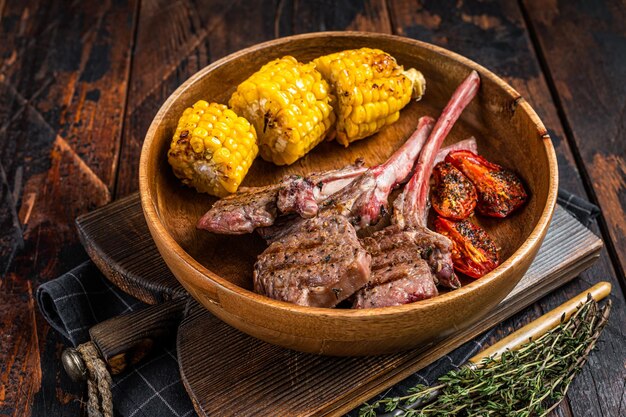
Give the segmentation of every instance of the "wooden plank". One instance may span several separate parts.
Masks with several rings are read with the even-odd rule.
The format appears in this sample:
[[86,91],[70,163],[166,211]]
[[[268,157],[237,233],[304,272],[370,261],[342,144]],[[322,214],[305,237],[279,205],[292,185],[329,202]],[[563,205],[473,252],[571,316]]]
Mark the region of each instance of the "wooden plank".
[[[561,187],[584,196],[585,190],[548,87],[527,31],[521,9],[515,2],[501,1],[482,2],[474,1],[428,1],[414,2],[395,0],[389,3],[394,32],[403,35],[438,44],[475,60],[501,76],[521,93],[533,106],[547,126],[557,153]],[[617,407],[611,407],[612,414],[605,409],[622,396],[626,370],[622,367],[614,366],[616,359],[614,354],[601,352],[595,355],[597,367],[588,367],[572,385],[568,398],[576,416],[619,415]],[[527,310],[516,319],[527,322],[539,316],[541,311],[557,305],[591,285],[601,280],[610,280],[613,285],[614,308],[613,317],[605,333],[612,351],[626,353],[626,341],[623,328],[620,324],[626,322],[626,305],[619,280],[604,250],[599,261],[588,271],[582,274],[579,280],[548,296],[533,309]],[[498,339],[516,328],[516,321],[508,321],[498,326]],[[556,415],[568,415],[567,405],[561,405]],[[537,3],[535,10],[539,12],[545,8]],[[612,395],[616,400],[607,400],[606,395]],[[593,146],[594,141],[589,141],[589,146]],[[572,70],[577,66],[570,63]],[[622,354],[620,364],[625,359]],[[596,226],[592,229],[599,232]]]
[[[137,190],[139,157],[144,136],[154,116],[167,97],[183,82],[201,68],[227,54],[250,45],[274,38],[274,14],[276,7],[273,1],[248,2],[244,0],[197,1],[181,0],[173,2],[166,0],[151,0],[142,2],[142,10],[139,18],[127,110],[125,117],[124,133],[116,191],[119,198]],[[237,27],[245,27],[245,30],[233,30]]]
[[590,3],[585,1],[552,2],[548,4],[534,0],[523,0],[530,22],[530,27],[537,39],[540,53],[549,72],[551,84],[563,113],[562,117],[575,148],[579,164],[586,166],[583,176],[588,184],[593,197],[601,207],[604,223],[603,228],[611,238],[610,248],[617,261],[622,279],[626,268],[626,85],[622,82],[626,75],[626,3],[622,0],[607,0]]
[[312,32],[338,30],[348,30],[387,33],[391,33],[391,23],[385,0],[369,0],[365,1],[355,0],[340,0],[332,2],[324,1],[300,1],[288,0],[280,3],[275,19],[278,29],[277,36],[284,36]]
[[[82,406],[65,393],[68,387],[80,394],[78,386],[67,385],[67,379],[60,376],[58,338],[48,336],[49,328],[37,313],[32,314],[32,290],[38,283],[55,277],[87,257],[78,244],[73,224],[74,217],[110,201],[118,154],[122,117],[125,100],[136,3],[86,2],[65,3],[10,0],[2,3],[0,55],[0,157],[3,203],[8,202],[9,210],[1,209],[0,216],[3,230],[0,241],[0,259],[2,263],[2,278],[0,285],[1,320],[16,326],[3,341],[0,357],[3,375],[10,375],[0,382],[0,415],[26,415],[35,410],[43,410],[56,415],[78,415]],[[42,376],[47,383],[40,388]]]
[[370,397],[386,389],[428,364],[529,305],[546,293],[558,287],[595,261],[602,245],[600,240],[558,206],[554,218],[541,249],[526,275],[507,297],[488,315],[472,326],[439,342],[411,351],[387,356],[341,358],[320,356],[296,352],[268,344],[243,334],[223,323],[199,306],[183,321],[178,336],[179,361],[184,381],[200,415],[293,415],[304,416],[341,415]]
[[[28,292],[26,300],[12,297],[5,294],[0,294],[0,328],[2,328],[3,336],[0,340],[1,363],[0,370],[0,415],[29,415],[31,410],[31,401],[41,384],[41,368],[39,362],[40,352],[35,315],[35,307],[32,291]],[[20,387],[18,392],[14,391],[14,386]]]

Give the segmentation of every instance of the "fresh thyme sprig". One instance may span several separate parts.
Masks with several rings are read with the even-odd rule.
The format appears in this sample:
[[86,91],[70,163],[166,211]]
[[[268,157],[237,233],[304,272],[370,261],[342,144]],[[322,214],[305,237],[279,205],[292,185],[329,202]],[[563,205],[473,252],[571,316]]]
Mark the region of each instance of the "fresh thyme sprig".
[[516,350],[504,352],[499,359],[487,358],[477,366],[464,366],[439,378],[437,386],[418,385],[409,389],[406,396],[384,398],[370,404],[364,404],[359,411],[359,417],[374,417],[382,413],[395,411],[394,416],[415,417],[448,416],[509,416],[513,417],[544,416],[554,409],[564,397],[571,383],[586,361],[609,317],[611,304],[610,299],[602,309],[591,297],[566,321],[563,316],[559,325],[536,340],[528,343]]

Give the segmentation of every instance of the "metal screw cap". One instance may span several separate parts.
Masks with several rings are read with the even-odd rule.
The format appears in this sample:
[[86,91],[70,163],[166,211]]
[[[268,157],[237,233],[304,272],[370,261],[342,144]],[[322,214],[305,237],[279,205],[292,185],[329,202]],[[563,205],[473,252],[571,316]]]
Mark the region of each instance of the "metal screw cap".
[[81,356],[76,349],[72,348],[66,348],[62,353],[61,358],[63,366],[66,372],[71,379],[76,382],[81,382],[87,380],[87,370],[84,362]]

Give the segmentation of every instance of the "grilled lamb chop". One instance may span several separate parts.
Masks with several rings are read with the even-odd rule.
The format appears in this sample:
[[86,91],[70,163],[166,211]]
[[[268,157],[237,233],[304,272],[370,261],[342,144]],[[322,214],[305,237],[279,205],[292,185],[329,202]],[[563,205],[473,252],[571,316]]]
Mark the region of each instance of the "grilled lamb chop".
[[454,274],[451,254],[452,244],[449,239],[428,229],[426,225],[428,201],[429,180],[437,153],[443,141],[463,110],[476,94],[480,81],[477,73],[472,72],[468,78],[458,87],[433,129],[419,156],[414,174],[399,197],[395,200],[392,220],[394,224],[362,240],[362,244],[372,256],[372,269],[369,284],[356,294],[353,304],[354,308],[368,308],[398,305],[433,297],[438,294],[436,287],[437,282],[449,288],[459,288],[460,282]]
[[[317,214],[319,203],[346,186],[368,169],[363,166],[363,162],[360,158],[355,164],[340,169],[310,174],[306,176],[289,175],[283,178],[279,183],[260,187],[240,187],[237,193],[218,200],[198,222],[197,227],[217,234],[240,234],[251,233],[254,229],[273,225],[278,215],[295,213],[305,218],[312,217]],[[441,149],[437,156],[436,163],[444,159],[448,153],[457,150],[467,150],[477,153],[476,141],[473,137]]]
[[325,199],[350,183],[368,169],[363,166],[363,161],[359,159],[354,164],[340,169],[310,174],[305,177],[294,175],[285,176],[279,183],[258,187],[241,187],[236,193],[219,200],[200,218],[197,224],[197,228],[220,234],[244,234],[253,232],[255,228],[273,225],[279,213],[297,213],[306,218],[316,216],[318,208],[317,203]]
[[[347,217],[357,230],[377,223],[388,211],[388,197],[392,190],[400,184],[405,182],[411,174],[412,167],[430,131],[429,125],[434,124],[434,120],[426,116],[419,119],[417,128],[408,140],[384,163],[369,169],[347,186],[329,197],[319,205],[324,209]],[[260,228],[256,230],[266,241],[271,242],[286,236],[299,228],[303,218],[285,218],[272,226]]]
[[325,202],[316,217],[309,219],[296,219],[283,229],[284,233],[274,236],[269,246],[259,257],[254,268],[254,287],[256,291],[272,298],[303,305],[319,307],[333,307],[353,294],[367,283],[370,277],[371,257],[361,245],[357,237],[355,226],[377,221],[387,206],[387,198],[392,189],[407,177],[434,122],[431,117],[422,117],[417,129],[399,150],[384,164],[371,168],[346,187],[333,195]]

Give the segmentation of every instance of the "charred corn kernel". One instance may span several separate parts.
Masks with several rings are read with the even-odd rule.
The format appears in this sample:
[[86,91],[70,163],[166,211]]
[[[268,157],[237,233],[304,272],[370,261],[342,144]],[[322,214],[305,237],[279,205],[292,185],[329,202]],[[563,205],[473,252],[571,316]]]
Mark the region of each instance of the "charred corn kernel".
[[398,119],[400,110],[409,103],[411,97],[420,99],[425,89],[425,80],[421,73],[414,69],[404,70],[392,56],[378,49],[363,48],[355,50],[348,50],[320,57],[313,61],[317,69],[328,82],[332,93],[336,98],[336,102],[332,103],[337,116],[336,139],[345,146],[354,141],[374,134],[384,126]]
[[334,122],[335,115],[330,104],[333,97],[329,94],[329,86],[312,64],[302,64],[292,57],[286,57],[269,62],[245,81],[239,85],[229,102],[230,107],[237,113],[249,120],[255,128],[258,136],[259,150],[261,156],[265,159],[279,165],[291,164],[304,155],[324,139]]
[[245,118],[239,116],[224,105],[200,100],[184,111],[179,121],[168,152],[168,160],[175,174],[184,184],[194,187],[199,191],[222,197],[237,190],[258,152],[255,129]]

